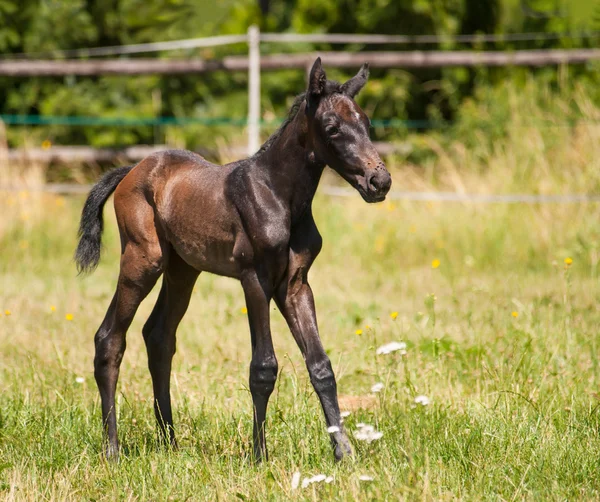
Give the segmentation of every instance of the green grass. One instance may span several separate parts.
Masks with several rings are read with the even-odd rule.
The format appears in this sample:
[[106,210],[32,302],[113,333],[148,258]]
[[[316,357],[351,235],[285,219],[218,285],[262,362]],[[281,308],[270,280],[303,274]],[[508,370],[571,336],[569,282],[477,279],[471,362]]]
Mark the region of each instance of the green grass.
[[[82,198],[65,199],[24,193],[0,198],[0,396],[0,498],[9,500],[102,499],[153,500],[325,500],[395,500],[401,498],[427,500],[587,500],[600,498],[599,329],[600,319],[597,268],[600,246],[599,205],[563,206],[476,205],[413,203],[366,205],[357,197],[346,200],[319,197],[315,204],[316,219],[324,238],[324,250],[311,271],[323,341],[336,371],[343,408],[353,409],[345,424],[350,433],[363,421],[383,432],[383,438],[368,445],[354,440],[355,458],[335,464],[322,415],[297,348],[279,313],[273,311],[273,335],[281,372],[268,411],[267,437],[271,459],[258,467],[250,461],[251,401],[247,385],[250,345],[241,287],[234,281],[205,274],[200,277],[189,310],[179,330],[173,377],[173,394],[179,451],[166,451],[157,445],[150,382],[140,331],[158,293],[154,291],[142,305],[128,335],[128,348],[123,362],[118,395],[119,430],[124,452],[118,465],[102,460],[99,400],[92,373],[93,337],[112,295],[118,268],[118,241],[111,203],[106,210],[105,252],[99,269],[90,277],[77,277],[71,259]],[[291,477],[296,470],[307,476],[322,473],[333,476],[334,482],[291,491]],[[375,348],[394,339],[408,343],[407,355],[376,356]],[[414,405],[414,398],[422,393],[432,399],[429,406]],[[375,382],[384,382],[385,389],[374,397],[369,390]],[[373,476],[373,482],[359,481],[360,474]],[[564,258],[572,257],[573,265],[565,269]]]

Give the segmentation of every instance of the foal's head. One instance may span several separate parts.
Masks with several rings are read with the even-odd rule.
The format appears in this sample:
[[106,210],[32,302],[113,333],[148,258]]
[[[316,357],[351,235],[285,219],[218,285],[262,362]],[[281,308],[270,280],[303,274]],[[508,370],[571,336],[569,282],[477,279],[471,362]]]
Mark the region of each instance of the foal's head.
[[391,177],[369,137],[370,120],[353,99],[366,83],[368,78],[368,64],[363,65],[358,74],[342,85],[328,80],[318,57],[311,70],[306,98],[306,112],[308,120],[308,139],[317,160],[330,166],[355,188],[367,202],[378,202],[384,200],[391,186]]

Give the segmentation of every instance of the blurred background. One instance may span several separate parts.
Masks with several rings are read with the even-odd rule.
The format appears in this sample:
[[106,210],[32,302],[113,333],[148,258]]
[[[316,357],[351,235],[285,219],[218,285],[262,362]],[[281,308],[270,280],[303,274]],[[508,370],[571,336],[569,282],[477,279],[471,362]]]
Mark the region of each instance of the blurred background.
[[[4,123],[0,143],[11,150],[5,160],[14,165],[9,177],[4,165],[4,185],[26,181],[84,181],[94,179],[102,168],[143,157],[149,149],[125,150],[136,145],[166,145],[197,150],[216,162],[242,157],[248,145],[248,27],[255,25],[260,29],[260,101],[258,111],[261,141],[265,139],[285,116],[294,96],[305,88],[306,67],[321,53],[329,78],[343,80],[355,73],[362,61],[371,60],[371,81],[357,100],[374,122],[372,134],[392,168],[403,165],[408,187],[424,182],[455,190],[468,181],[456,178],[489,171],[500,152],[496,147],[505,143],[527,157],[530,143],[540,135],[554,144],[570,139],[579,127],[588,127],[600,117],[597,52],[591,50],[600,40],[600,3],[586,0],[345,0],[326,2],[307,0],[224,0],[217,2],[182,0],[1,0],[0,7],[0,118]],[[317,41],[268,39],[269,34],[345,34],[340,43]],[[185,67],[176,71],[156,64],[180,61]],[[232,41],[194,40],[233,35]],[[102,151],[64,149],[69,146],[84,146]],[[118,69],[107,70],[101,63],[119,63]],[[515,176],[531,174],[526,163]],[[383,35],[378,39],[360,39],[362,35]],[[422,59],[410,64],[411,53]],[[526,56],[526,65],[513,58]],[[574,168],[569,161],[561,170]]]

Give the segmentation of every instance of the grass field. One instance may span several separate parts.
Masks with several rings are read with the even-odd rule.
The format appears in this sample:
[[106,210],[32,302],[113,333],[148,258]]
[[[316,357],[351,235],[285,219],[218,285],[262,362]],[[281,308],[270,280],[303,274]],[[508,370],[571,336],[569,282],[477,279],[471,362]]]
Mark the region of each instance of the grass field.
[[[174,359],[173,394],[179,451],[166,451],[157,445],[150,384],[141,330],[158,292],[154,291],[142,305],[131,328],[119,383],[118,410],[123,453],[119,465],[108,464],[102,459],[99,400],[92,372],[93,336],[112,295],[118,268],[118,244],[111,203],[107,206],[104,257],[94,276],[77,277],[71,260],[82,199],[21,192],[0,197],[0,498],[8,500],[233,500],[326,500],[443,500],[596,499],[600,497],[600,429],[599,311],[600,207],[596,205],[541,206],[402,203],[364,204],[358,196],[348,199],[316,198],[315,214],[326,244],[310,275],[317,302],[322,338],[336,371],[342,409],[352,413],[345,419],[357,453],[353,459],[334,464],[323,417],[297,348],[279,313],[273,312],[274,341],[280,367],[278,383],[269,405],[267,428],[271,460],[257,467],[250,461],[251,400],[247,385],[250,345],[241,287],[233,280],[202,274],[178,336],[178,351]],[[360,422],[373,425],[384,437],[367,445],[352,437]],[[293,490],[291,480],[297,470],[303,478],[322,473],[334,479]],[[376,348],[390,341],[407,342],[407,354],[376,355]],[[414,403],[419,394],[429,397],[430,405]],[[370,387],[383,382],[383,390],[374,395]]]

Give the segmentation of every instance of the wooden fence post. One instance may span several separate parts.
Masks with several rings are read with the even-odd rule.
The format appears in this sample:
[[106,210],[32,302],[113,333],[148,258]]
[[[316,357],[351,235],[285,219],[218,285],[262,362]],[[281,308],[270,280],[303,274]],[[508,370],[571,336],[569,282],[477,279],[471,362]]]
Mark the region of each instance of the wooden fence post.
[[260,32],[258,27],[254,25],[249,27],[248,32],[248,47],[249,51],[248,64],[248,155],[251,156],[258,150],[260,141]]

